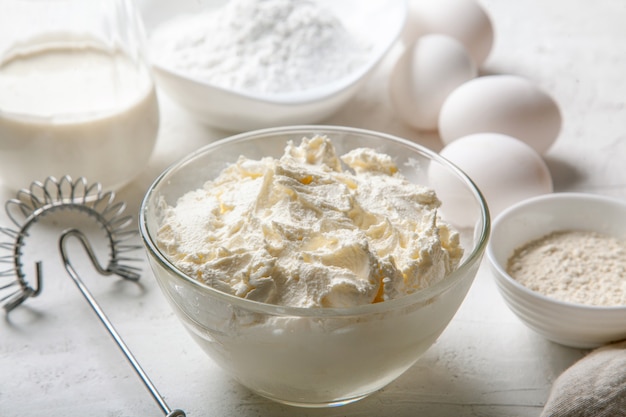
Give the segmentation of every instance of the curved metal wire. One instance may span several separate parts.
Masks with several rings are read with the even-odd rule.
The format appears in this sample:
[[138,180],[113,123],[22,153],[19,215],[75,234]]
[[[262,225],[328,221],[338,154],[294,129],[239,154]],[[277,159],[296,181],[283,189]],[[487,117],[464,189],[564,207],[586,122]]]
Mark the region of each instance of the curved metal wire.
[[[181,410],[171,410],[161,395],[112,324],[105,313],[79,276],[71,264],[68,255],[66,248],[66,242],[69,237],[75,237],[79,240],[86,251],[93,265],[98,272],[103,275],[119,274],[119,272],[109,267],[103,268],[98,261],[90,243],[84,234],[76,229],[69,229],[61,234],[59,241],[59,247],[65,268],[68,273],[82,294],[125,356],[152,396],[166,416],[171,417],[184,417],[185,413]],[[38,268],[39,273],[42,270]]]
[[105,268],[100,264],[88,239],[79,229],[72,228],[63,232],[59,240],[59,249],[66,270],[82,294],[114,340],[163,412],[168,417],[185,417],[184,411],[177,409],[171,410],[116,330],[104,312],[83,282],[70,262],[66,247],[67,238],[73,237],[78,239],[86,251],[95,269],[102,275],[116,275],[128,280],[137,281],[140,277],[140,269],[129,263],[138,259],[124,255],[141,247],[126,242],[137,234],[137,230],[127,228],[132,224],[132,216],[122,214],[127,206],[122,202],[115,202],[115,195],[113,191],[103,192],[100,183],[90,184],[82,177],[74,181],[67,175],[58,180],[50,176],[44,182],[34,181],[28,189],[19,190],[16,197],[5,202],[5,209],[8,217],[17,229],[0,227],[0,236],[10,241],[0,241],[0,249],[9,250],[8,254],[0,256],[0,265],[9,265],[0,270],[0,301],[7,313],[14,309],[29,298],[38,296],[42,291],[43,276],[41,260],[35,263],[35,284],[31,285],[27,280],[22,263],[23,249],[31,227],[45,216],[53,212],[64,210],[74,210],[85,214],[95,219],[105,232],[110,251],[108,264]]
[[140,246],[127,243],[128,240],[137,235],[137,231],[128,227],[132,224],[132,216],[123,214],[127,204],[115,201],[114,191],[103,192],[100,183],[89,184],[85,178],[81,177],[74,181],[70,176],[65,176],[60,179],[49,177],[42,182],[38,181],[33,182],[28,189],[20,189],[15,198],[9,200],[4,204],[7,216],[17,229],[0,227],[0,233],[11,240],[0,242],[0,249],[8,249],[10,253],[0,257],[0,263],[9,266],[0,271],[0,292],[5,292],[4,296],[0,295],[0,301],[9,312],[30,297],[37,297],[41,292],[42,281],[38,279],[33,286],[27,281],[22,262],[23,248],[31,228],[44,217],[54,212],[65,210],[74,210],[94,218],[106,233],[110,250],[110,262],[109,269],[114,270],[116,274],[125,279],[135,280],[139,279],[139,269],[129,264],[138,259],[125,256],[128,252],[140,249]]

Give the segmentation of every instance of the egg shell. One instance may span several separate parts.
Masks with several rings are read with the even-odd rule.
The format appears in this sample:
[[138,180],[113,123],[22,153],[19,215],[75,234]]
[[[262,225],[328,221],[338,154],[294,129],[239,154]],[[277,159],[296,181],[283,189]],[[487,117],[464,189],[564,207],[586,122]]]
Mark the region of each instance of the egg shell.
[[444,34],[455,38],[465,46],[478,66],[482,65],[490,53],[494,40],[494,30],[491,20],[485,10],[474,0],[410,0],[409,5],[409,12],[402,36],[403,41],[408,45],[413,43],[416,39],[424,35],[433,33]]
[[526,78],[513,75],[494,75],[476,78],[461,85],[450,94],[442,105],[439,117],[439,134],[444,144],[448,144],[459,138],[476,133],[499,133],[509,135],[523,141],[540,153],[545,153],[556,140],[560,132],[562,120],[558,105],[551,97]]
[[[486,200],[492,217],[496,216],[505,209],[513,204],[528,198],[553,192],[553,181],[549,170],[541,155],[522,141],[507,135],[491,133],[484,133],[466,136],[455,141],[446,146],[440,151],[440,155],[464,171],[477,186]],[[465,203],[464,199],[472,196],[462,196],[463,188],[438,167],[433,166],[429,171],[430,179],[442,203],[442,213],[454,211],[456,215],[466,218],[468,223],[473,218],[470,213],[463,217],[463,212],[472,205]]]
[[464,46],[457,40],[446,35],[433,34],[424,36],[416,40],[414,44],[406,48],[404,52],[397,61],[391,75],[390,86],[391,101],[396,112],[408,125],[423,130],[436,130],[438,126],[438,121],[440,109],[448,95],[459,86],[477,76],[477,67]]

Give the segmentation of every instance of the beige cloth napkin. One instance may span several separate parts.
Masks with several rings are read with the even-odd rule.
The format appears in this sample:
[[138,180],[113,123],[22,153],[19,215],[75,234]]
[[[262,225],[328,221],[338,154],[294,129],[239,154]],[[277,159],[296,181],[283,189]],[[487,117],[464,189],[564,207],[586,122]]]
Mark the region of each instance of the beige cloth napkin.
[[573,365],[561,374],[554,383],[550,394],[542,413],[540,417],[626,417],[626,340],[596,349]]

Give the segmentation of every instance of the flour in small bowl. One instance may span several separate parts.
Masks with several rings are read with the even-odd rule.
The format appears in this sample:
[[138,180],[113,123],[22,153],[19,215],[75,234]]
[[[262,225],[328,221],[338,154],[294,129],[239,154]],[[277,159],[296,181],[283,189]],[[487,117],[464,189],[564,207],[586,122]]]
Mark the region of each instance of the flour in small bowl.
[[554,232],[528,243],[517,249],[508,261],[507,270],[510,276],[529,289],[558,300],[575,303],[598,306],[626,306],[626,242],[608,235],[586,231],[567,230]]
[[220,8],[199,14],[181,16],[156,28],[150,41],[152,57],[157,64],[220,87],[253,93],[275,94],[302,91],[337,81],[356,72],[366,64],[370,47],[347,29],[339,18],[314,0],[231,0]]

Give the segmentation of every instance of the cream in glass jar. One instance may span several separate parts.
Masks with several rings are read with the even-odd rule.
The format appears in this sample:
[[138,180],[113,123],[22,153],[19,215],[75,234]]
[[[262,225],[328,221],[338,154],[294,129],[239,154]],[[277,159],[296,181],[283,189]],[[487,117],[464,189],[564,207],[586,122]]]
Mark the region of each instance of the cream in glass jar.
[[[144,55],[141,25],[130,3],[119,1],[101,1],[85,2],[64,0],[42,1],[13,0],[4,3],[0,12],[0,31],[4,32],[0,46],[0,180],[4,185],[15,189],[28,186],[30,182],[50,176],[84,176],[91,182],[101,182],[105,188],[118,188],[136,177],[147,163],[155,143],[159,124],[158,104],[153,81]],[[29,16],[32,21],[27,27],[17,25]]]

